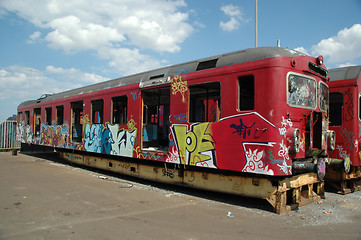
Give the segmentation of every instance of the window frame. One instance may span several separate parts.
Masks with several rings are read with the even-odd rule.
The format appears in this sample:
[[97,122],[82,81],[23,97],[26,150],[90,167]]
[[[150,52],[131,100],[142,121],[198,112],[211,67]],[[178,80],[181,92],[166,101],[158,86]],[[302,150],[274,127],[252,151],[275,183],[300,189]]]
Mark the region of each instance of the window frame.
[[[111,98],[111,123],[114,124],[124,125],[127,123],[128,119],[128,99],[129,99],[127,95],[118,95],[120,96],[115,96]],[[123,121],[121,121],[120,116],[118,121],[115,121],[115,116],[114,112],[115,108],[114,109],[115,103],[114,105],[116,99],[118,99],[120,100],[116,102],[120,102],[120,108],[116,108],[119,109],[120,109],[124,115],[123,117]],[[125,106],[124,104],[125,102]]]
[[[189,122],[218,122],[221,118],[221,97],[222,93],[221,90],[222,86],[220,81],[212,81],[203,83],[193,84],[188,87],[189,95],[188,93],[189,98],[188,115]],[[209,121],[209,118],[212,111],[212,106],[209,106],[210,100],[217,100],[216,104],[216,108],[215,117],[214,121]],[[195,108],[196,108],[195,104],[199,103],[202,104],[202,101],[206,103],[203,110],[199,116],[195,115]],[[198,89],[205,88],[207,92],[201,93],[192,93],[192,89]],[[218,89],[214,92],[209,93],[209,89],[213,90],[216,89],[211,86],[216,84],[218,84]],[[203,99],[202,95],[206,94],[205,99]],[[217,94],[214,98],[213,94]],[[211,94],[211,96],[208,95]]]

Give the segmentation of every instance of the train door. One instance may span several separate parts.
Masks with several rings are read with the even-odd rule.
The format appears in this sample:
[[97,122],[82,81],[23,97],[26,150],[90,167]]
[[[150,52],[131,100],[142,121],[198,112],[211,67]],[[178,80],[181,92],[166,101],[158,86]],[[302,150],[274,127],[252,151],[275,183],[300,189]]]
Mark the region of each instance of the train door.
[[41,123],[41,108],[35,108],[34,111],[34,136],[36,140],[40,140]]
[[71,105],[71,117],[72,115],[71,122],[71,128],[72,132],[71,134],[71,138],[73,142],[82,142],[82,129],[83,107],[83,101],[79,101],[77,102],[72,102]]
[[146,90],[142,91],[143,108],[143,112],[142,119],[143,117],[142,134],[142,150],[152,150],[157,151],[168,152],[169,146],[169,124],[170,102],[170,87],[165,87],[161,88]]
[[339,158],[344,159],[348,156],[350,159],[352,165],[357,166],[359,165],[358,147],[356,143],[358,136],[358,120],[357,97],[358,95],[356,87],[351,86],[349,87],[342,87],[334,88],[330,94],[330,129],[335,131],[337,137],[336,140],[336,146],[335,153],[338,155],[331,154],[331,156]]

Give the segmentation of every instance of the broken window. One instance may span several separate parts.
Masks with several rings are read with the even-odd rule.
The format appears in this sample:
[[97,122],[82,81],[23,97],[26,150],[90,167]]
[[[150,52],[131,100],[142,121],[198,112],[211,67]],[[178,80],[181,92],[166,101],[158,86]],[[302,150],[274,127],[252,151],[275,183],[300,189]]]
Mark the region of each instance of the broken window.
[[103,122],[103,112],[104,100],[102,99],[98,99],[100,100],[95,100],[91,101],[92,107],[92,123],[95,124],[102,124]]
[[41,108],[35,108],[34,111],[34,133],[35,137],[39,137],[40,136],[41,124]]
[[319,103],[320,107],[319,105],[321,111],[327,112],[328,107],[329,95],[329,91],[328,87],[325,83],[321,82],[320,83],[320,90]]
[[305,108],[309,108],[313,109],[316,108],[317,100],[316,98],[317,94],[317,87],[315,79],[309,78],[302,75],[290,74],[288,78],[288,88],[287,103],[292,106],[297,107]]
[[25,111],[25,125],[29,125],[30,123],[30,111]]
[[75,142],[82,142],[82,134],[83,106],[83,101],[79,101],[77,102],[72,102],[71,105],[71,109],[72,119],[71,123],[72,135],[72,141]]
[[190,122],[216,122],[220,119],[221,107],[220,103],[221,97],[220,82],[213,82],[211,83],[193,85],[189,87],[190,99],[190,107],[189,114]]
[[143,149],[145,150],[168,151],[169,147],[169,125],[170,103],[170,90],[169,86],[164,88],[160,88],[142,91],[143,107],[143,132],[142,136],[143,142]]
[[115,124],[126,124],[127,120],[127,103],[128,99],[127,96],[118,96],[112,98],[112,123]]

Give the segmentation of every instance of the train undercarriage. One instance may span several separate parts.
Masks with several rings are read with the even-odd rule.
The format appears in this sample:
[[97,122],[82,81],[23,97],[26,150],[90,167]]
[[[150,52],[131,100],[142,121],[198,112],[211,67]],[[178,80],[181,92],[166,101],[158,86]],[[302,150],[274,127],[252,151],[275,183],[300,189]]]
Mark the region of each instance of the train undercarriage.
[[102,155],[89,155],[82,153],[63,151],[59,151],[60,156],[72,163],[87,166],[136,177],[159,182],[218,192],[263,199],[270,203],[275,213],[281,214],[318,200],[324,197],[324,181],[319,180],[316,173],[306,173],[288,177],[274,178],[258,175],[245,175],[234,172],[202,171],[192,168],[184,168],[184,165],[177,165],[165,163],[149,164],[148,161],[136,161],[130,158],[113,159]]

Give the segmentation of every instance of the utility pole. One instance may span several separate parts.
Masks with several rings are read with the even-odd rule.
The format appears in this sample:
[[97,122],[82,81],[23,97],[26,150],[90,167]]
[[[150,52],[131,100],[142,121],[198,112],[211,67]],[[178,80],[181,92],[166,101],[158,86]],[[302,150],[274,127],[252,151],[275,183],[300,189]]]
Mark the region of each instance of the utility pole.
[[30,72],[30,76],[29,87],[29,99],[31,99],[31,80],[32,82],[33,73],[37,71],[31,68],[25,68],[25,70]]
[[259,1],[255,0],[255,46],[257,49],[258,45],[258,2]]

